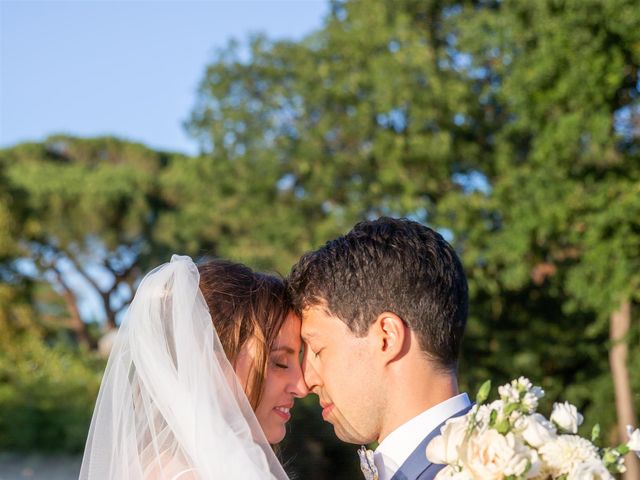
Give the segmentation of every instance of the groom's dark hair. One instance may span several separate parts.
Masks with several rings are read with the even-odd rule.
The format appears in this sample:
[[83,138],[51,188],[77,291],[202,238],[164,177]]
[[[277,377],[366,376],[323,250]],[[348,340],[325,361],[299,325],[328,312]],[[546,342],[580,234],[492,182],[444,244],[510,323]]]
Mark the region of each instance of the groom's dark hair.
[[448,370],[455,370],[467,318],[468,302],[467,281],[460,261],[454,250],[439,233],[415,221],[382,217],[376,220],[360,222],[347,234],[330,241],[317,250],[305,254],[292,269],[288,281],[295,309],[299,315],[306,308],[321,305],[344,322],[353,333],[359,336],[365,335],[378,315],[386,311],[395,313],[416,333],[423,351],[439,366]]

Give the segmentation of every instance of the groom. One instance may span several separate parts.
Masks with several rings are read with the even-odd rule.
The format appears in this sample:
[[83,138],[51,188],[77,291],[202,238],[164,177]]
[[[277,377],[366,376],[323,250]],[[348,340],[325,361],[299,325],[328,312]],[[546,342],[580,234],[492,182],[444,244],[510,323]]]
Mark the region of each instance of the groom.
[[323,418],[334,426],[335,434],[345,442],[357,444],[380,443],[373,455],[360,452],[370,479],[395,480],[433,479],[442,466],[430,463],[424,454],[426,446],[447,419],[467,412],[471,406],[466,394],[459,394],[456,374],[459,350],[466,323],[468,300],[466,279],[460,262],[452,247],[436,232],[416,222],[383,217],[377,220],[358,223],[350,232],[303,256],[293,268],[289,280],[295,307],[302,318],[302,336],[305,346],[303,372],[308,388],[319,396]]

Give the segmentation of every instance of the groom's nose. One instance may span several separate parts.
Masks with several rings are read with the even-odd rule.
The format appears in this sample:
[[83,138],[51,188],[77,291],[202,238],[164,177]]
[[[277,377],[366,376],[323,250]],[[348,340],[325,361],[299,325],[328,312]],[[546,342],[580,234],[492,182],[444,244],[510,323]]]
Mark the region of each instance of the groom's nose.
[[308,391],[316,393],[315,389],[319,387],[321,383],[321,380],[316,369],[313,364],[308,357],[310,350],[306,350],[303,357],[302,366],[302,372],[304,381],[306,384]]

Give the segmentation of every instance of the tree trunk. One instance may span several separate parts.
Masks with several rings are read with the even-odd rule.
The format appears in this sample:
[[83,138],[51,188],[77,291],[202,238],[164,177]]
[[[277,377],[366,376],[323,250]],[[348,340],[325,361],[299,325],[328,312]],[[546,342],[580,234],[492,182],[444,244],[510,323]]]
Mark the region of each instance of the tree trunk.
[[69,316],[69,324],[74,333],[76,340],[79,344],[83,345],[92,350],[97,349],[97,344],[93,342],[88,332],[87,325],[82,320],[77,305],[75,297],[68,289],[64,288],[62,296],[68,309]]
[[116,312],[111,308],[110,299],[110,294],[114,289],[115,287],[108,292],[98,291],[102,299],[106,315],[106,330],[108,331],[117,330],[116,319]]
[[[628,347],[626,338],[629,331],[631,320],[631,310],[630,301],[624,300],[620,305],[618,310],[612,313],[610,321],[610,333],[611,347],[609,356],[614,386],[616,409],[618,421],[618,433],[620,442],[626,442],[628,438],[626,430],[627,425],[637,426],[632,393],[630,385],[627,363]],[[640,462],[634,453],[630,453],[624,457],[627,470],[623,476],[624,480],[640,480]]]
[[77,304],[77,298],[65,281],[62,275],[58,269],[54,267],[51,268],[56,276],[59,283],[62,288],[62,296],[67,308],[69,316],[69,324],[74,333],[76,340],[79,344],[83,345],[92,350],[97,349],[97,345],[90,337],[87,326],[82,320],[80,314]]

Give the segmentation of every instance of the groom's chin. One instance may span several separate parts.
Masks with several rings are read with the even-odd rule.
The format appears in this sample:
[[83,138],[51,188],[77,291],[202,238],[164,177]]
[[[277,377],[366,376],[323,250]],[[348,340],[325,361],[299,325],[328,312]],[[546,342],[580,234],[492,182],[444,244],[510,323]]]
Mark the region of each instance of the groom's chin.
[[337,438],[345,443],[349,443],[359,445],[367,444],[371,443],[377,439],[374,438],[369,440],[368,436],[360,434],[354,431],[345,429],[340,425],[333,424],[334,432]]

